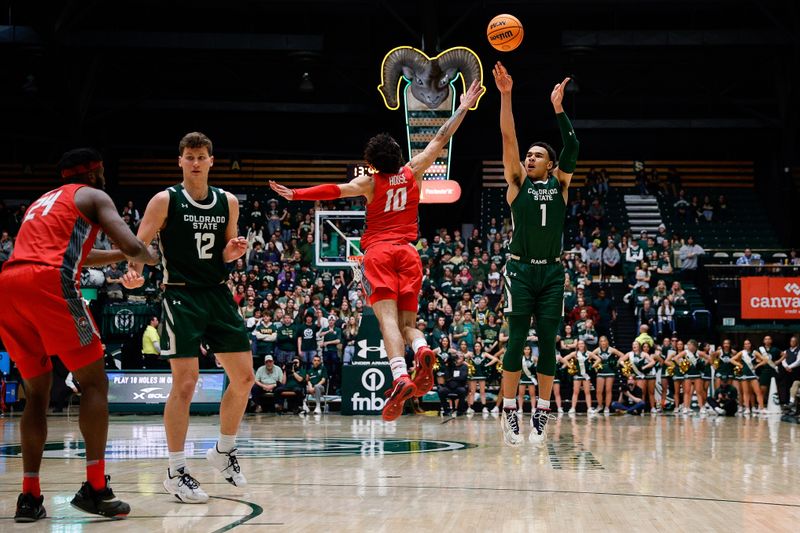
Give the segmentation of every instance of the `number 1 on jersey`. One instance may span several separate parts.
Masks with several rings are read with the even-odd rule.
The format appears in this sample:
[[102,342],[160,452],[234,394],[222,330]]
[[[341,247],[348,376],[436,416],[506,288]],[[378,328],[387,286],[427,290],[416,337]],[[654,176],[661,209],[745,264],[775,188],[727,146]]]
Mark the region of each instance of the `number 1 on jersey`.
[[405,209],[407,202],[407,189],[405,187],[397,189],[387,189],[387,199],[384,212],[394,211],[397,212],[402,211]]
[[198,255],[199,259],[210,259],[213,257],[209,250],[214,246],[215,240],[215,235],[212,233],[202,233],[198,232],[194,234],[196,240]]
[[541,225],[542,227],[546,226],[546,209],[547,205],[546,204],[542,204],[541,203],[540,208],[542,212]]

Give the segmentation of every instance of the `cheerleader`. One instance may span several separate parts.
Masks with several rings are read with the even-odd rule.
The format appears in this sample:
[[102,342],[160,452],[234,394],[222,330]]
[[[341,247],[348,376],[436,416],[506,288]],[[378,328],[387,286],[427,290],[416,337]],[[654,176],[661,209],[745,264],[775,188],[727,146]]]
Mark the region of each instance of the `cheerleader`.
[[488,373],[488,367],[497,363],[497,359],[484,350],[482,343],[476,342],[473,347],[471,363],[474,370],[473,374],[468,378],[469,388],[469,393],[467,399],[468,404],[467,415],[474,414],[473,405],[476,393],[479,390],[482,409],[482,414],[488,415],[489,411],[486,405],[486,384]]
[[536,403],[536,387],[538,383],[537,379],[536,360],[533,355],[533,351],[531,345],[525,345],[523,349],[522,372],[518,389],[518,413],[524,413],[524,399],[527,388],[532,408]]
[[577,371],[572,377],[573,383],[573,388],[572,399],[569,414],[575,414],[579,392],[583,389],[584,397],[587,407],[587,414],[592,415],[597,414],[593,407],[591,395],[591,384],[588,373],[589,366],[595,360],[601,360],[590,352],[587,351],[584,340],[578,340],[576,350],[572,352],[562,359],[566,368],[570,361],[574,360]]
[[684,407],[687,414],[689,405],[683,406],[682,386],[686,376],[681,368],[681,363],[683,359],[682,355],[685,351],[685,346],[682,340],[676,340],[675,353],[670,353],[666,359],[668,368],[672,368],[672,375],[674,390],[674,401],[675,405],[674,414],[682,414]]
[[685,349],[679,356],[686,360],[688,364],[683,385],[683,407],[682,414],[687,414],[690,412],[692,391],[696,393],[701,414],[705,412],[705,403],[706,397],[701,376],[701,368],[703,359],[708,355],[698,349],[697,341],[691,339],[686,344]]
[[716,384],[712,384],[712,377],[716,378],[716,370],[714,367],[714,359],[715,347],[707,343],[704,347],[704,351],[700,353],[705,355],[701,355],[701,370],[702,390],[704,401],[704,407],[701,413],[706,412],[713,414],[713,409],[707,402],[709,390],[713,392],[716,388]]
[[666,408],[668,396],[668,392],[670,389],[669,379],[670,377],[667,372],[667,362],[670,356],[676,353],[668,338],[665,338],[663,343],[659,350],[656,350],[653,356],[657,363],[658,368],[657,373],[658,375],[660,369],[661,388],[660,397],[660,407],[656,410],[662,412]]
[[748,415],[757,413],[755,409],[752,405],[752,394],[756,396],[759,412],[765,413],[763,396],[756,377],[754,363],[755,358],[750,340],[745,340],[743,344],[743,349],[734,355],[731,361],[735,367],[739,367],[742,371],[737,378],[740,382],[744,407],[743,414]]
[[604,415],[610,414],[610,407],[612,400],[612,391],[619,359],[625,356],[622,352],[610,346],[607,336],[601,336],[599,340],[599,346],[591,353],[595,356],[600,359],[602,365],[597,372],[596,389],[596,393],[598,404],[598,412],[601,408]]
[[[731,361],[734,355],[730,339],[724,339],[721,346],[711,354],[713,364],[714,359],[719,359],[719,364],[715,373],[715,390],[721,386],[721,381],[726,379],[729,380],[734,380],[734,367]],[[734,385],[737,391],[739,398],[743,397],[739,381],[734,381]]]
[[439,347],[433,350],[437,357],[437,361],[435,365],[435,372],[437,385],[444,385],[445,381],[445,371],[447,363],[450,359],[455,357],[456,350],[452,348],[449,337],[446,336],[441,338]]
[[646,343],[642,347],[642,365],[640,369],[644,375],[643,383],[639,385],[642,389],[643,393],[643,399],[649,403],[651,415],[657,413],[655,398],[655,386],[658,361],[651,352],[651,345]]
[[556,350],[556,370],[553,381],[552,393],[557,409],[557,413],[560,415],[564,413],[562,406],[562,398],[560,392],[560,377],[563,373],[564,365],[565,365],[564,360],[558,350]]
[[[651,381],[651,385],[654,395],[655,375],[655,361],[647,352],[642,350],[642,345],[637,341],[633,341],[630,351],[620,358],[621,363],[629,362],[632,366],[636,386],[642,390],[643,401],[647,396],[645,393],[647,389],[647,375],[652,371],[653,377]],[[651,407],[654,407],[654,403],[651,403]]]

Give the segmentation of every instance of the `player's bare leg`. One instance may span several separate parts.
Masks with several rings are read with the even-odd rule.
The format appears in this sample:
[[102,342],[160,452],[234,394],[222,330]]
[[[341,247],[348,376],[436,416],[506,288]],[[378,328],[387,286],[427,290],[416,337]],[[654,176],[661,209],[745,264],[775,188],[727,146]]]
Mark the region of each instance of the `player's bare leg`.
[[199,376],[199,369],[198,358],[170,358],[170,365],[173,379],[172,388],[166,403],[164,413],[164,422],[169,454],[169,464],[168,475],[164,482],[165,489],[183,503],[204,503],[208,501],[208,496],[200,486],[196,479],[192,477],[187,467],[184,448],[189,422],[190,405]]
[[402,413],[404,402],[415,395],[416,389],[408,374],[404,356],[404,346],[403,336],[400,329],[397,302],[391,299],[384,299],[374,303],[373,308],[379,323],[384,342],[388,355],[393,377],[393,388],[387,393],[388,398],[382,412],[382,418],[386,421],[392,421],[399,417]]
[[433,388],[433,366],[435,362],[435,355],[428,345],[423,334],[416,326],[417,315],[416,311],[401,311],[400,314],[402,326],[402,333],[406,344],[412,347],[415,354],[415,361],[417,368],[415,376],[413,381],[416,389],[415,397],[419,397],[423,396]]
[[241,472],[236,454],[235,439],[246,408],[250,392],[255,382],[255,378],[252,365],[252,354],[248,352],[237,352],[235,353],[221,353],[217,356],[227,375],[229,383],[221,402],[220,409],[220,435],[217,444],[208,450],[207,459],[223,476],[231,484],[238,487],[243,487],[247,484],[246,479]]

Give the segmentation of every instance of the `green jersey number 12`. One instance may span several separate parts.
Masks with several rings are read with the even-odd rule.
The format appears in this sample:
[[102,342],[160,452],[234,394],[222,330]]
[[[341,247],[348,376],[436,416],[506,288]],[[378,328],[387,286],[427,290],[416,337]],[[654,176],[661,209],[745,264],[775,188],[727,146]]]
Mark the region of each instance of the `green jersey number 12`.
[[212,255],[210,251],[215,242],[215,235],[212,233],[202,233],[198,232],[194,234],[196,240],[198,255],[199,259],[211,259]]

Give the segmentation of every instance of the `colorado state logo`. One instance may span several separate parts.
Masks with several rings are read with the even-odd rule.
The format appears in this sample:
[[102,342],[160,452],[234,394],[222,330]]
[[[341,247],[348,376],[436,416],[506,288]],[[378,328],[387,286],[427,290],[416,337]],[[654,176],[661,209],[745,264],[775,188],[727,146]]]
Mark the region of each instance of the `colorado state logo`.
[[132,311],[128,309],[121,309],[115,314],[114,319],[114,323],[117,329],[121,332],[126,332],[130,331],[133,327],[134,323],[134,315]]
[[[461,442],[389,438],[366,438],[248,438],[237,439],[238,458],[285,458],[308,457],[374,456],[418,453],[449,452],[476,447],[476,445]],[[160,437],[148,439],[144,444],[141,439],[113,439],[108,442],[106,450],[106,460],[166,459],[168,455],[166,440]],[[84,441],[66,441],[64,442],[49,442],[45,444],[43,458],[50,459],[86,458]],[[216,439],[188,439],[185,446],[187,458],[204,458],[207,450],[216,445]],[[21,446],[18,444],[0,445],[0,457],[21,457]]]

